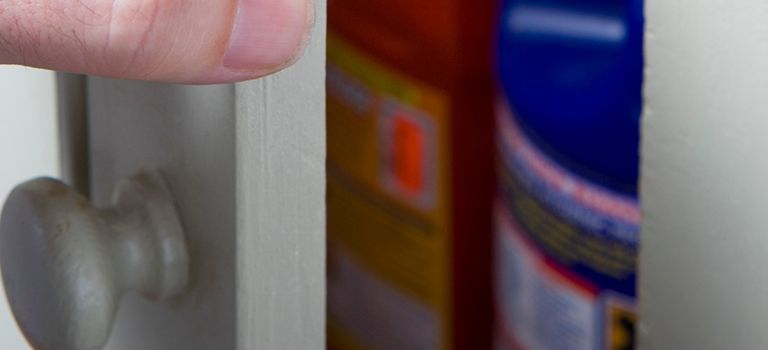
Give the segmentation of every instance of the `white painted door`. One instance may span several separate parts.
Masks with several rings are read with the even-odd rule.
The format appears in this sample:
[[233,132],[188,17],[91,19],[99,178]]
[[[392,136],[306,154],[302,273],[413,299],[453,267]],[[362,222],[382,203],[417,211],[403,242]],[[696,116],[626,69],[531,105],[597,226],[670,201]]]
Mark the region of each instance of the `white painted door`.
[[108,207],[117,182],[142,170],[158,170],[170,188],[185,233],[190,261],[189,289],[184,295],[165,301],[151,301],[131,291],[122,297],[106,349],[113,350],[228,350],[308,350],[325,348],[325,25],[325,1],[316,1],[318,21],[310,44],[303,58],[294,66],[278,74],[255,81],[232,85],[200,86],[169,85],[93,78],[60,77],[63,176],[81,192],[89,194],[95,206]]

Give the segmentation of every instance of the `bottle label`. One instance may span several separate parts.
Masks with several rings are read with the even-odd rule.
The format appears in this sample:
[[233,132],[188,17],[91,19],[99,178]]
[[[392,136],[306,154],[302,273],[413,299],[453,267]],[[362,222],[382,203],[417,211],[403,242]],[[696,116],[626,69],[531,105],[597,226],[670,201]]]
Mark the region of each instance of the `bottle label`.
[[634,349],[637,317],[635,309],[636,265],[641,214],[637,198],[610,190],[559,165],[527,138],[516,122],[506,101],[499,102],[497,120],[499,159],[498,167],[500,188],[495,210],[497,277],[497,349],[566,349],[581,350],[610,349]]
[[441,349],[445,347],[445,327],[450,323],[450,286],[449,251],[450,238],[448,170],[448,105],[445,94],[377,61],[338,36],[331,34],[328,46],[328,233],[328,321],[330,347],[337,350],[360,349],[402,350]]

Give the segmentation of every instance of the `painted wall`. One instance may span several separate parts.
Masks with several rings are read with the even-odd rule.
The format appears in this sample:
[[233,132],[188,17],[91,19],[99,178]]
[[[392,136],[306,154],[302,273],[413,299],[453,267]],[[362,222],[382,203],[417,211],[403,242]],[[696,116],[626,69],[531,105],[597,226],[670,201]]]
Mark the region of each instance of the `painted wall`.
[[768,312],[768,132],[768,6],[764,0],[647,0],[647,70],[642,179],[644,215],[640,280],[641,345],[646,349],[768,349],[768,333],[765,329]]
[[[53,73],[44,71],[16,67],[0,66],[0,200],[2,204],[8,192],[17,184],[32,177],[43,175],[57,175],[59,167],[58,160]],[[0,349],[15,350],[28,348],[9,311],[3,290],[0,288]]]

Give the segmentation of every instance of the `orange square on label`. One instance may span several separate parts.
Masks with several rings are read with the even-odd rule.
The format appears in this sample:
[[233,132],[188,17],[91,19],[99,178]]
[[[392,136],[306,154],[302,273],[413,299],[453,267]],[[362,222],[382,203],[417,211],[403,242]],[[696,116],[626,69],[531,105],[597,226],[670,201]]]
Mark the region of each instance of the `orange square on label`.
[[394,116],[392,123],[393,141],[392,146],[393,150],[392,157],[393,174],[400,188],[401,188],[411,195],[417,195],[424,191],[425,187],[426,136],[421,126],[409,118],[402,116]]

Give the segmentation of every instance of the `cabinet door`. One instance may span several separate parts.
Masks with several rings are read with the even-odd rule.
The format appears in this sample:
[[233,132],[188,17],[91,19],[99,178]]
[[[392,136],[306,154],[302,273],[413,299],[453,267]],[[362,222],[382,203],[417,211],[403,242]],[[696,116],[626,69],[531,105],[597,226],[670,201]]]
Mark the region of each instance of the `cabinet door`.
[[187,238],[191,260],[191,290],[185,295],[166,303],[153,303],[136,294],[124,295],[107,350],[159,350],[178,349],[197,350],[232,349],[287,350],[324,348],[325,262],[325,211],[324,28],[325,1],[316,1],[319,16],[311,44],[304,56],[295,66],[273,76],[242,84],[209,86],[180,86],[88,78],[87,84],[90,184],[90,194],[96,205],[106,205],[117,181],[143,169],[157,169],[163,174],[175,198]]

